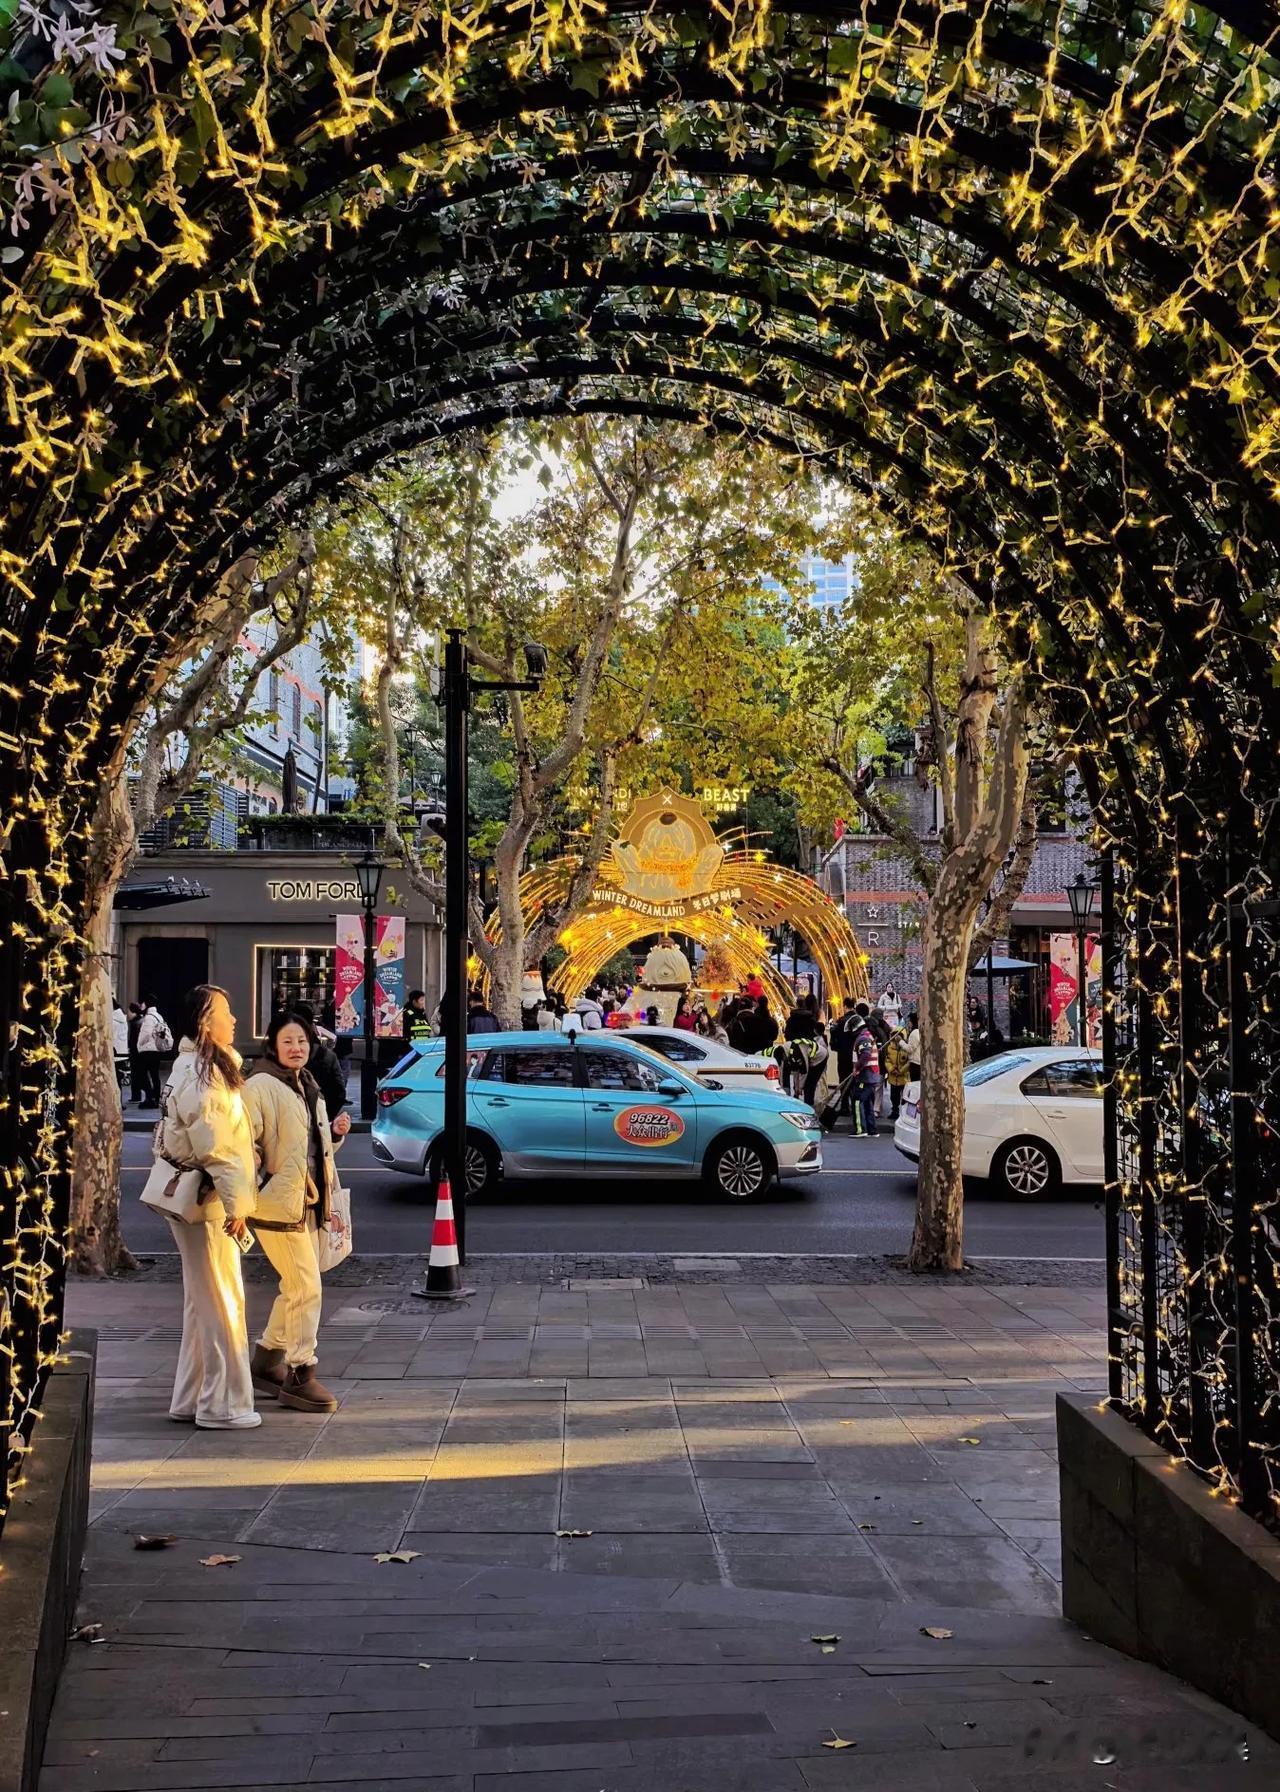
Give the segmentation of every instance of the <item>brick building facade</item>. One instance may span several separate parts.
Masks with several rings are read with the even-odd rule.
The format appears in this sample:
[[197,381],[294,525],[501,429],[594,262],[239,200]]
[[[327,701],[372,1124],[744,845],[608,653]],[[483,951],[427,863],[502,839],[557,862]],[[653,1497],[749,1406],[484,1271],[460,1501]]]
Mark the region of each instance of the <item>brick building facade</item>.
[[[921,941],[925,896],[910,866],[889,837],[872,831],[860,819],[848,821],[843,838],[824,855],[818,876],[826,891],[845,907],[850,923],[870,960],[868,972],[875,995],[891,981],[909,1008],[917,1003],[921,979]],[[1013,914],[1008,936],[995,945],[996,956],[1028,960],[1035,968],[1012,977],[993,976],[991,983],[996,1019],[1007,1037],[1029,1034],[1049,1036],[1051,1028],[1049,991],[1052,938],[1073,933],[1067,886],[1083,871],[1091,875],[1084,820],[1070,790],[1062,811],[1041,832],[1031,870]],[[880,779],[875,794],[908,817],[926,855],[936,857],[940,811],[934,787],[921,787],[910,771]],[[988,981],[981,968],[971,978],[971,990],[986,1006]]]

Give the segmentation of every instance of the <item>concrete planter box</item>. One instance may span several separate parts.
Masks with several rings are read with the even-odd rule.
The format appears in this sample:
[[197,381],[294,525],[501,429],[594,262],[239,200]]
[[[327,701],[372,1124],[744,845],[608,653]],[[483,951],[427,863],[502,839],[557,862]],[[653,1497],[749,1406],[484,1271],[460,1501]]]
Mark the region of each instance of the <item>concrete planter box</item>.
[[52,1373],[23,1484],[15,1495],[0,1543],[0,1711],[6,1714],[0,1724],[0,1792],[35,1792],[50,1714],[74,1619],[87,1522],[96,1340],[94,1331],[74,1331],[63,1353],[70,1359]]
[[1057,1415],[1060,1467],[1064,1614],[1098,1640],[1167,1669],[1276,1736],[1280,1732],[1280,1541],[1229,1503],[1126,1420],[1087,1396],[1058,1394]]

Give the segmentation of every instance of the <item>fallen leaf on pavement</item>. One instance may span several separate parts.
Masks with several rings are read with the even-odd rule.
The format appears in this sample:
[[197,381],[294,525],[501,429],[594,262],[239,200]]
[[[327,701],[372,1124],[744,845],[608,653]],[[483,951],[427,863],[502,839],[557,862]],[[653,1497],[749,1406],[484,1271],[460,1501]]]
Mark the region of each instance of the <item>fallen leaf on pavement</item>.
[[557,1538],[564,1538],[568,1539],[589,1537],[593,1535],[593,1532],[589,1530],[569,1529],[560,1529],[554,1533]]
[[135,1549],[145,1551],[154,1551],[164,1549],[177,1542],[177,1537],[173,1535],[137,1535],[134,1544]]
[[421,1553],[413,1550],[404,1549],[395,1551],[376,1553],[373,1559],[375,1563],[382,1564],[393,1562],[398,1563],[408,1563],[419,1557]]
[[227,1554],[214,1554],[207,1558],[200,1558],[200,1565],[214,1567],[238,1563],[242,1559],[239,1555]]
[[819,1644],[832,1645],[837,1644],[841,1639],[838,1634],[831,1634],[827,1635],[813,1635],[810,1640]]
[[977,1437],[965,1436],[958,1440],[961,1444],[975,1446],[980,1444],[981,1440]]
[[948,1639],[953,1636],[953,1631],[947,1628],[931,1626],[922,1626],[919,1633],[933,1639],[939,1640]]
[[833,1730],[832,1739],[824,1742],[823,1746],[828,1749],[837,1750],[851,1749],[857,1746],[856,1742],[839,1737]]
[[69,1640],[73,1642],[97,1643],[104,1642],[103,1627],[102,1623],[86,1623],[75,1628],[71,1631]]
[[914,1526],[919,1527],[923,1526],[924,1520],[917,1518],[911,1521]]
[[419,1662],[417,1665],[420,1669],[427,1670],[431,1669],[432,1664],[428,1662]]
[[873,1524],[866,1522],[860,1523],[858,1528],[864,1532],[872,1532],[876,1529]]

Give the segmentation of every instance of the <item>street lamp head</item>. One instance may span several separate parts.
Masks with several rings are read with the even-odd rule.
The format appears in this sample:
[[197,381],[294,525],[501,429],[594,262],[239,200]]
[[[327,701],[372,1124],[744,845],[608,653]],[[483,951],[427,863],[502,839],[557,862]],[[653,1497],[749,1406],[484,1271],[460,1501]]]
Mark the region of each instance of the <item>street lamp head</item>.
[[355,873],[363,903],[371,909],[376,903],[384,864],[368,849],[363,857],[355,864]]
[[1090,884],[1082,869],[1072,884],[1067,885],[1067,894],[1076,931],[1085,931],[1093,912],[1094,903],[1099,891],[1095,885]]
[[547,675],[549,660],[547,650],[541,645],[533,641],[526,641],[523,645],[523,653],[529,678],[535,680],[540,680]]

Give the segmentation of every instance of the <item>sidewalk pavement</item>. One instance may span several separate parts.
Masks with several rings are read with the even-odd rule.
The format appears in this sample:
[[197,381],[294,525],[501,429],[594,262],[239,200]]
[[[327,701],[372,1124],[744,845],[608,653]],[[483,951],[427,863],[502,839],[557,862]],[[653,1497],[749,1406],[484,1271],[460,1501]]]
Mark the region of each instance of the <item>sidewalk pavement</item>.
[[[1280,1784],[1280,1747],[1177,1681],[1092,1643],[1059,1617],[1053,1403],[1057,1389],[1103,1389],[1102,1296],[1088,1289],[911,1285],[645,1285],[639,1280],[486,1287],[465,1305],[437,1308],[377,1289],[328,1290],[320,1365],[342,1404],[327,1421],[270,1407],[253,1433],[198,1433],[165,1418],[181,1313],[175,1284],[74,1285],[69,1318],[101,1329],[93,1523],[83,1591],[83,1619],[104,1625],[105,1646],[74,1643],[56,1709],[40,1792],[359,1785],[377,1792],[799,1792],[872,1787],[878,1792],[1206,1792]],[[138,1553],[135,1535],[175,1533],[170,1548]],[[250,1318],[263,1315],[268,1289],[253,1287]]]

